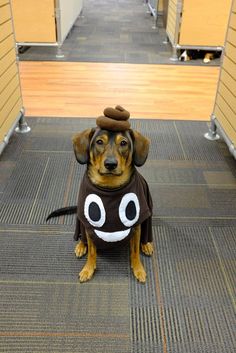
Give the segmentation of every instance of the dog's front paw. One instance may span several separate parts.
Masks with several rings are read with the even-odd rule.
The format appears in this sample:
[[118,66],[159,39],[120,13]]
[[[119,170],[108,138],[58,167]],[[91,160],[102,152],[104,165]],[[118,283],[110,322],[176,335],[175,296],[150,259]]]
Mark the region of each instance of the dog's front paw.
[[153,254],[154,249],[153,244],[152,242],[149,242],[145,244],[141,244],[141,250],[145,255],[150,256]]
[[75,251],[76,258],[77,257],[79,258],[83,256],[87,253],[87,246],[83,243],[85,242],[80,241],[79,242],[76,246],[74,251]]
[[81,282],[85,282],[91,279],[93,275],[96,268],[96,266],[94,265],[88,264],[87,263],[79,274],[80,283]]
[[136,278],[139,282],[145,283],[146,281],[146,273],[142,264],[143,263],[138,263],[135,265],[133,265],[132,270],[133,268],[133,273]]

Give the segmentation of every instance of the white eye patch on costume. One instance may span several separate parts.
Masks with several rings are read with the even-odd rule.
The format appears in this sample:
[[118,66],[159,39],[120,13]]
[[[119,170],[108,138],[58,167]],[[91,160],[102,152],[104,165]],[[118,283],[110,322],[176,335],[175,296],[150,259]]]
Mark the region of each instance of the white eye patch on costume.
[[[119,218],[122,223],[125,227],[129,227],[128,229],[116,231],[109,232],[101,231],[103,230],[94,229],[95,234],[104,241],[109,242],[113,242],[120,241],[127,237],[129,234],[132,226],[138,221],[140,213],[140,206],[139,201],[135,193],[126,193],[122,198],[117,208],[119,209],[108,209],[109,213],[113,215],[118,211]],[[84,214],[87,220],[93,227],[100,228],[105,224],[106,220],[106,211],[102,199],[98,195],[94,194],[90,194],[85,198],[84,209]],[[108,220],[112,223],[112,218]]]

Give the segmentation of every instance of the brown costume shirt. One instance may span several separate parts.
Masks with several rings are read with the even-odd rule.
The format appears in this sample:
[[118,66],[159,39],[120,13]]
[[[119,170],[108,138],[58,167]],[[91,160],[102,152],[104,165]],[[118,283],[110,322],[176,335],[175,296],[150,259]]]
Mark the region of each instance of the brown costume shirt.
[[87,243],[85,228],[98,249],[111,246],[115,246],[131,238],[132,234],[132,230],[134,226],[141,224],[141,242],[144,244],[152,241],[152,226],[151,222],[152,210],[152,200],[147,183],[143,177],[135,169],[134,173],[129,183],[123,187],[115,190],[101,189],[93,185],[90,181],[86,173],[85,173],[80,186],[77,214],[77,221],[74,239],[77,240],[80,236],[83,242]]

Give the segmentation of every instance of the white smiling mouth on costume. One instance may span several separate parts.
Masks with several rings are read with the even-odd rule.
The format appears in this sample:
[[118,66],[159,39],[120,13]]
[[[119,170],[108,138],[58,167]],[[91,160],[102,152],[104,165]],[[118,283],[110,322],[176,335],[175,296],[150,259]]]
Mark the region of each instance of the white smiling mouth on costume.
[[127,237],[128,236],[130,232],[130,228],[128,229],[123,231],[109,232],[105,232],[94,229],[96,235],[101,239],[107,242],[113,242],[120,241]]

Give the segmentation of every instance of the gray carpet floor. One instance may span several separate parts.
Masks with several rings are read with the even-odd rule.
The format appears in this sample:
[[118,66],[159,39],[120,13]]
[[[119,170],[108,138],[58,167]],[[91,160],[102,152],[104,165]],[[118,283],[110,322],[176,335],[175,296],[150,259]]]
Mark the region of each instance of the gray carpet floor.
[[223,141],[209,142],[202,136],[208,129],[206,122],[143,120],[133,120],[132,126],[151,138],[151,148],[148,162],[140,170],[149,183],[154,203],[153,227],[155,252],[152,258],[142,257],[147,271],[147,283],[143,285],[135,280],[130,270],[128,249],[117,249],[99,253],[96,274],[89,283],[79,284],[77,276],[86,259],[75,259],[73,236],[75,216],[68,216],[51,220],[47,225],[45,219],[49,212],[59,207],[76,204],[79,181],[85,169],[75,162],[71,144],[71,136],[76,132],[94,125],[93,119],[32,118],[27,120],[33,130],[27,135],[14,135],[0,158],[0,352],[15,353],[70,353],[74,352],[89,353],[200,353],[233,353],[235,349],[235,294],[236,174],[236,163]]
[[101,62],[154,64],[203,65],[219,65],[220,59],[215,59],[209,64],[203,64],[202,59],[192,60],[186,63],[180,62],[173,62],[169,60],[172,55],[172,49],[170,44],[162,44],[166,37],[166,33],[163,27],[162,15],[158,19],[158,28],[153,28],[155,21],[153,16],[147,12],[147,6],[143,0],[84,0],[82,13],[73,26],[62,47],[64,58],[56,58],[57,50],[55,47],[31,47],[25,52],[19,55],[20,60],[27,60],[87,62]]

